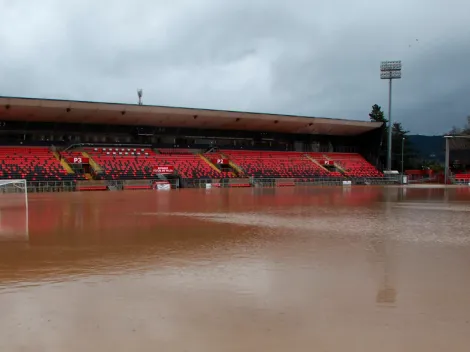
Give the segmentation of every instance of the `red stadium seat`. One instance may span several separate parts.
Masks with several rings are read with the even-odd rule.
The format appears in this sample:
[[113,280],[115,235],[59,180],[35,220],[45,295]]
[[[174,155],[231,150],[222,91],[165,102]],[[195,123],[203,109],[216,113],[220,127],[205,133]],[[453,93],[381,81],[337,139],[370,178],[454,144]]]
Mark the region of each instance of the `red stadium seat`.
[[[239,177],[277,178],[297,178],[307,181],[312,178],[325,177],[379,177],[384,176],[358,154],[330,153],[312,153],[290,152],[229,150],[223,150],[219,153],[212,153],[205,155],[207,159],[222,158],[227,158],[242,169]],[[160,149],[156,152],[148,148],[95,147],[85,149],[102,168],[106,179],[135,179],[152,177],[152,171],[155,166],[173,166],[177,174],[183,178],[193,179],[214,178],[214,179],[235,177],[232,172],[220,172],[214,169],[198,155],[189,149]],[[345,170],[344,174],[338,171],[329,171],[311,160],[331,159]]]
[[82,175],[68,174],[59,161],[47,147],[0,147],[0,178],[5,179],[26,179],[30,181],[62,181],[82,179]]
[[153,177],[152,172],[155,166],[173,166],[176,172],[180,177],[193,179],[212,178],[219,178],[232,177],[231,173],[218,172],[212,168],[198,155],[193,153],[187,149],[160,149],[157,153],[151,149],[147,148],[107,148],[98,147],[94,148],[87,148],[86,150],[94,160],[102,167],[106,179],[141,179]]
[[454,178],[459,181],[469,181],[470,183],[470,174],[455,174]]
[[384,175],[368,162],[359,154],[355,153],[324,153],[325,156],[331,160],[333,160],[335,164],[338,164],[345,171],[345,175],[350,177],[363,178],[368,178],[383,177]]
[[316,177],[330,177],[335,176],[309,159],[304,153],[298,152],[284,152],[262,151],[224,150],[221,152],[242,169],[245,176],[263,178],[302,178],[306,180]]

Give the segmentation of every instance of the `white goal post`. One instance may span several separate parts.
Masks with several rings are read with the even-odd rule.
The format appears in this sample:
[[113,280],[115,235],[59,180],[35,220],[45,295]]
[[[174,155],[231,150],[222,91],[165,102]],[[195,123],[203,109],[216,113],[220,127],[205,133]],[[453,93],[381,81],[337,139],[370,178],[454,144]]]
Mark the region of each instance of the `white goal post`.
[[13,241],[11,240],[29,240],[29,215],[28,192],[27,181],[23,179],[0,179],[0,241],[2,240]]

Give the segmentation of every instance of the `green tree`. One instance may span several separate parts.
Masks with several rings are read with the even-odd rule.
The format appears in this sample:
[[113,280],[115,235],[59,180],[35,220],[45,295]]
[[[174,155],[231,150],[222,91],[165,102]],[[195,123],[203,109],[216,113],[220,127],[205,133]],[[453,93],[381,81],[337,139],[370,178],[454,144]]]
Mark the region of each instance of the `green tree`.
[[463,134],[462,133],[462,129],[458,127],[454,126],[453,126],[451,130],[448,133],[448,135],[454,136],[459,135]]
[[[412,145],[409,141],[407,143],[407,138],[409,131],[405,130],[401,122],[394,122],[392,128],[392,170],[401,170],[402,165],[401,164],[402,154],[403,152],[404,165],[404,169],[412,169],[416,167],[416,153]],[[380,164],[386,165],[388,138],[388,131],[387,120],[382,109],[378,104],[374,104],[370,113],[369,112],[369,117],[372,122],[381,122],[385,124],[383,131],[382,139],[380,147]]]
[[393,123],[392,132],[392,138],[401,138],[406,137],[406,135],[410,132],[403,129],[402,123],[398,122],[394,122],[396,123]]
[[384,113],[381,108],[378,104],[374,104],[369,115],[371,122],[380,122],[384,123],[384,128],[383,128],[380,142],[379,153],[376,165],[386,165],[387,143],[387,127],[386,125],[388,121],[385,118]]
[[466,135],[470,135],[470,115],[468,116],[467,117],[467,123],[465,127],[464,126],[463,134]]
[[407,139],[409,131],[405,130],[401,122],[394,122],[392,128],[392,168],[396,170],[401,170],[402,164],[402,153],[403,155],[403,164],[404,170],[409,169],[413,169],[416,167],[415,162],[416,157],[416,153],[412,145]]
[[374,104],[372,107],[371,113],[369,113],[369,117],[372,122],[381,122],[385,123],[389,121],[386,119],[385,118],[384,113],[381,108],[382,107],[377,104]]
[[465,126],[461,128],[459,127],[453,126],[452,129],[447,133],[450,135],[470,135],[470,115],[468,116],[467,117],[467,122]]

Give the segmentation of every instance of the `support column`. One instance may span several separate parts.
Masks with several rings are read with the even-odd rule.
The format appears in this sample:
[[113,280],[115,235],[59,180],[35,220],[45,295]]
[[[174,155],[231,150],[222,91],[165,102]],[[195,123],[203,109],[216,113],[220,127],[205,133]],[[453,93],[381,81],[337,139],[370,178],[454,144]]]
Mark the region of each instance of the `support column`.
[[449,155],[450,151],[449,150],[449,138],[451,137],[446,136],[445,139],[445,183],[447,186],[449,175],[449,166],[450,160]]
[[387,157],[387,170],[391,172],[392,166],[392,127],[393,129],[391,112],[392,108],[392,79],[389,79],[389,99],[388,114],[388,118],[389,122],[388,124],[389,128],[388,133]]

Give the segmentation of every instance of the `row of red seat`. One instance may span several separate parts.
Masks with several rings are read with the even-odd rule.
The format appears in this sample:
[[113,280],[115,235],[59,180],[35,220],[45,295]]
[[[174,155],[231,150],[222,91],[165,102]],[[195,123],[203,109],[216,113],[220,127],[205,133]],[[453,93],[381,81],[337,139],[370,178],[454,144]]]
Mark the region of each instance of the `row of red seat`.
[[455,174],[454,178],[457,180],[469,180],[470,182],[470,174]]
[[383,174],[380,172],[372,165],[363,158],[360,154],[354,153],[324,153],[323,155],[337,164],[345,171],[344,175],[351,177],[383,177]]
[[304,153],[296,152],[275,152],[257,151],[223,150],[221,152],[242,169],[245,176],[264,178],[296,178],[317,176],[318,177],[329,177],[328,171],[308,159]]
[[152,177],[152,172],[155,167],[160,166],[169,166],[174,167],[178,175],[184,178],[202,179],[203,178],[224,178],[233,177],[233,173],[221,172],[214,169],[198,155],[186,150],[182,149],[177,152],[173,150],[159,150],[158,153],[148,148],[140,148],[136,150],[132,148],[121,148],[122,150],[110,148],[91,148],[86,150],[96,163],[97,162],[102,168],[107,179],[124,179],[147,178]]
[[[358,154],[285,152],[265,151],[254,151],[224,150],[219,153],[207,154],[208,159],[227,158],[240,167],[242,176],[275,178],[343,177],[342,173],[334,170],[330,171],[311,160],[330,160],[343,169],[346,176],[359,177],[379,177],[383,175],[363,158]],[[220,172],[211,167],[200,155],[194,154],[190,149],[161,149],[156,152],[149,148],[131,148],[98,147],[85,149],[102,168],[107,179],[135,179],[152,177],[153,169],[158,166],[170,166],[174,167],[178,175],[184,178],[200,179],[205,178],[227,178],[234,177],[233,172]],[[24,178],[30,180],[62,180],[83,179],[81,175],[69,175],[49,149],[42,147],[0,147],[0,178]],[[67,157],[82,156],[81,152],[66,152],[61,155]]]
[[[306,177],[343,177],[343,173],[336,170],[336,165],[344,170],[344,175],[350,177],[383,177],[382,173],[369,163],[360,155],[356,153],[313,153],[291,152],[280,152],[225,150],[221,152],[235,163],[241,167],[247,176],[262,177],[295,177],[299,178]],[[331,171],[324,168],[313,162],[311,159],[318,161],[330,160],[334,164]]]
[[61,181],[83,179],[82,175],[68,174],[59,161],[47,147],[0,147],[0,179],[26,179],[30,181]]
[[[384,175],[364,159],[361,155],[354,153],[313,153],[291,152],[261,151],[229,150],[223,150],[219,153],[209,153],[205,155],[209,160],[226,157],[241,168],[241,176],[272,178],[344,177],[342,173],[333,168],[329,170],[310,160],[330,160],[344,170],[344,175],[351,177],[380,177]],[[234,177],[233,173],[216,171],[190,149],[160,149],[156,152],[147,148],[93,148],[88,151],[92,156],[103,168],[108,178],[146,178],[152,176],[152,169],[156,166],[173,166],[182,178],[225,178]]]

